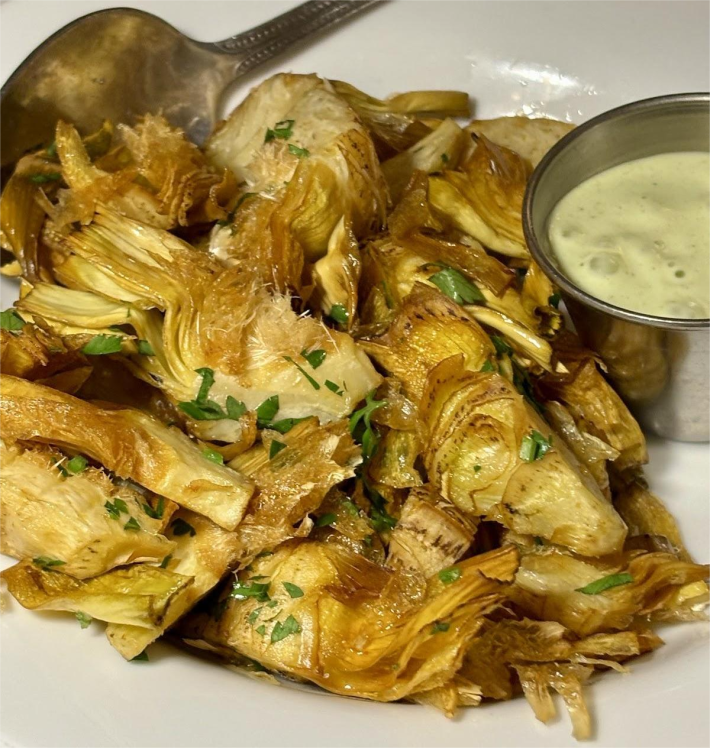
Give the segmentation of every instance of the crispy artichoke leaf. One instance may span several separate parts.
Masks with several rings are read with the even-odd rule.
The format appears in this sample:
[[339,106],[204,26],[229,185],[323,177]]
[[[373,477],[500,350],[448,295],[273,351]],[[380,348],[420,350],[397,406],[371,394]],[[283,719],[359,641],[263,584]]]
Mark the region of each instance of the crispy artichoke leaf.
[[289,248],[294,240],[309,261],[315,261],[325,254],[329,237],[342,217],[350,222],[357,237],[364,236],[373,226],[383,223],[386,204],[386,186],[372,141],[352,108],[323,80],[314,75],[279,74],[255,87],[206,144],[207,156],[217,165],[231,169],[240,181],[246,181],[250,192],[276,194],[280,205],[272,222],[274,241],[284,246],[275,254],[287,256],[298,248]]
[[[517,556],[509,547],[459,563],[460,578],[452,584],[444,584],[436,577],[425,584],[401,572],[396,575],[337,545],[307,541],[283,545],[271,556],[254,561],[252,574],[269,578],[265,592],[277,605],[266,607],[263,601],[240,595],[238,587],[217,622],[205,615],[188,620],[179,632],[187,639],[198,639],[251,658],[269,668],[312,681],[330,691],[384,701],[400,699],[448,683],[460,665],[466,648],[484,621],[483,617],[501,603],[505,587],[517,567]],[[436,633],[431,628],[439,619],[449,622],[449,628]],[[287,585],[294,585],[304,594],[292,596]],[[254,585],[246,574],[240,578],[241,585]]]
[[2,436],[6,441],[29,440],[65,446],[88,455],[121,477],[130,479],[154,492],[208,517],[226,529],[233,530],[242,518],[253,491],[253,484],[234,470],[217,464],[203,456],[199,448],[177,429],[166,427],[156,419],[138,410],[102,408],[49,388],[12,377],[5,377],[2,398]]
[[42,610],[80,612],[103,621],[146,628],[160,624],[187,592],[192,583],[192,579],[161,568],[145,564],[139,564],[113,570],[92,579],[78,580],[53,569],[43,569],[27,559],[0,573],[13,597],[24,607],[31,610]]
[[[695,597],[679,598],[677,594],[682,588],[695,583],[704,583],[708,576],[708,567],[680,560],[672,554],[632,551],[625,554],[621,561],[597,562],[574,557],[560,549],[545,548],[523,556],[514,587],[510,591],[511,598],[528,614],[540,619],[558,621],[577,634],[583,636],[605,631],[627,629],[636,617],[690,610],[700,602],[701,608],[707,603],[707,599],[698,601]],[[586,594],[580,590],[601,579],[615,574],[629,574],[632,581],[611,588],[598,594]]]
[[545,399],[560,401],[570,411],[580,431],[597,437],[621,453],[614,463],[616,469],[623,470],[641,465],[649,460],[644,436],[638,424],[624,403],[600,372],[594,354],[582,348],[577,338],[567,331],[555,340],[555,354],[569,373],[546,374],[539,382],[540,389]]
[[399,431],[391,429],[387,431],[378,446],[377,452],[368,466],[368,474],[375,483],[382,484],[396,488],[409,488],[421,486],[423,482],[420,474],[415,464],[422,450],[422,443],[421,436],[415,431]]
[[479,136],[484,136],[494,143],[515,152],[528,161],[531,167],[535,167],[550,148],[559,140],[574,128],[573,124],[545,118],[531,118],[519,116],[510,116],[487,120],[474,120],[466,127],[467,131]]
[[136,656],[188,611],[224,577],[236,562],[239,552],[240,544],[236,533],[226,531],[204,517],[184,509],[179,509],[171,518],[169,533],[174,546],[170,554],[161,561],[170,572],[192,579],[191,583],[170,608],[162,619],[148,628],[118,622],[109,624],[106,633],[111,644],[125,658],[129,660]]
[[[576,459],[508,381],[499,375],[467,371],[461,355],[445,360],[431,371],[422,400],[422,409],[429,427],[430,439],[425,457],[427,473],[433,485],[462,511],[495,520],[515,531],[544,538],[589,556],[598,556],[621,550],[626,534],[626,526],[593,480],[580,470]],[[533,438],[535,432],[548,444],[548,451],[529,462],[521,457],[522,440]]]
[[495,352],[488,336],[467,311],[439,292],[424,286],[417,286],[405,300],[400,311],[386,333],[374,340],[361,342],[363,347],[387,372],[402,381],[406,395],[418,401],[422,396],[429,375],[433,368],[443,360],[453,355],[462,354],[464,365],[467,370],[477,371]]
[[[64,478],[58,466],[67,461],[62,454],[46,448],[23,449],[17,446],[8,447],[0,442],[0,455],[2,459],[0,517],[0,545],[2,552],[19,559],[26,558],[47,557],[62,561],[61,572],[79,579],[98,576],[117,566],[141,561],[160,560],[173,551],[174,544],[159,533],[160,522],[146,514],[144,507],[146,501],[138,492],[126,486],[114,485],[103,472],[94,468],[88,468],[76,475],[69,473]],[[137,527],[125,529],[131,520]],[[111,514],[107,508],[108,504],[113,508]]]
[[343,97],[356,112],[370,132],[378,147],[378,151],[389,155],[408,149],[430,132],[430,128],[416,117],[424,115],[431,117],[451,117],[468,116],[469,110],[468,96],[465,92],[447,91],[415,91],[389,97],[382,101],[366,94],[349,84],[341,81],[331,81],[332,86],[339,95]]
[[383,163],[382,170],[388,185],[392,201],[397,204],[415,171],[430,173],[456,168],[469,142],[469,137],[452,119],[446,119],[433,131],[406,150]]
[[392,568],[413,569],[427,577],[455,564],[469,549],[476,527],[476,520],[463,514],[450,502],[432,493],[430,487],[426,486],[411,490],[405,502],[398,522],[391,534],[388,551],[387,565]]
[[[353,442],[344,420],[320,427],[315,419],[309,419],[298,424],[285,434],[268,430],[263,445],[256,446],[235,458],[230,464],[248,476],[257,485],[258,491],[237,531],[241,549],[240,561],[245,562],[262,551],[272,549],[288,538],[309,533],[311,526],[306,519],[308,514],[317,510],[330,490],[342,481],[354,476],[354,469],[362,460],[360,449]],[[274,439],[285,446],[270,460],[271,447]]]

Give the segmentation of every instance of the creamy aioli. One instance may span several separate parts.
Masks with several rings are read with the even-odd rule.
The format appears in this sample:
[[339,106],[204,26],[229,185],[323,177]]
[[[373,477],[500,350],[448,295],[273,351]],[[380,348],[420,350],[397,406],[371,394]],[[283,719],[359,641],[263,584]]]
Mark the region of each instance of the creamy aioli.
[[561,270],[573,282],[589,294],[619,307],[652,315],[679,318],[708,318],[710,310],[710,155],[704,151],[661,154],[621,164],[586,180],[561,199],[552,212],[549,225],[549,237]]

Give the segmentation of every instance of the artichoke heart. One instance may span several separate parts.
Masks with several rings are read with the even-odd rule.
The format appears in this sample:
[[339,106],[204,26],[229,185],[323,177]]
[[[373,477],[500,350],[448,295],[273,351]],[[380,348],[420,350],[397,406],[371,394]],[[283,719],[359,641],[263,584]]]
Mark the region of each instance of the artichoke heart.
[[[430,441],[424,458],[430,482],[463,512],[496,520],[516,532],[530,534],[570,548],[585,555],[598,556],[621,550],[626,534],[626,526],[593,480],[579,469],[576,459],[508,381],[499,375],[467,371],[460,355],[445,360],[430,372],[421,404],[430,430]],[[539,459],[521,456],[524,439],[531,439],[534,434],[546,440],[549,450]]]

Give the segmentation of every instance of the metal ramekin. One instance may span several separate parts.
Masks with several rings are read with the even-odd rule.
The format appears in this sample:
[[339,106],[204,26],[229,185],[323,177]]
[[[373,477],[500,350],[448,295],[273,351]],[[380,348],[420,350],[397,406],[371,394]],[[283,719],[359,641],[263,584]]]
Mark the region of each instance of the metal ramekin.
[[523,218],[525,237],[534,259],[561,290],[566,306],[583,341],[600,355],[617,390],[646,430],[668,438],[697,442],[710,441],[710,319],[683,319],[659,317],[623,309],[591,296],[568,279],[559,268],[548,235],[548,218],[558,201],[581,182],[609,168],[631,160],[666,152],[710,150],[710,93],[688,93],[657,97],[636,102],[608,111],[573,130],[552,148],[537,166],[529,182],[524,199]]

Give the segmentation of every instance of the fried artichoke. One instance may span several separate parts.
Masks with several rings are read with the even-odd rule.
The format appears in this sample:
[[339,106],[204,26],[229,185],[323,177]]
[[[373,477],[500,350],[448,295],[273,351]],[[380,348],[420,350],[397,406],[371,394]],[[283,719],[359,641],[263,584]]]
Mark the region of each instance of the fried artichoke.
[[[601,359],[566,329],[555,287],[529,255],[520,221],[523,197],[533,167],[571,124],[516,116],[459,124],[470,113],[467,93],[414,90],[379,100],[346,83],[312,75],[278,74],[257,85],[200,148],[159,114],[147,113],[130,125],[109,122],[83,138],[70,122],[58,122],[55,142],[22,157],[0,196],[0,245],[11,256],[2,273],[21,278],[20,301],[0,315],[0,550],[17,561],[0,575],[12,598],[27,609],[73,613],[83,626],[103,620],[110,644],[126,659],[147,658],[147,648],[161,636],[271,680],[278,674],[340,694],[387,702],[404,700],[432,706],[452,717],[459,708],[524,695],[543,723],[554,715],[553,691],[563,696],[577,739],[591,737],[592,721],[583,690],[595,671],[625,671],[627,662],[662,645],[654,623],[703,620],[710,596],[707,567],[693,562],[672,514],[647,485],[641,469],[648,457],[643,432],[606,378]],[[656,360],[648,384],[655,387],[665,370]]]

